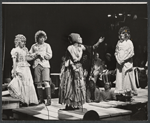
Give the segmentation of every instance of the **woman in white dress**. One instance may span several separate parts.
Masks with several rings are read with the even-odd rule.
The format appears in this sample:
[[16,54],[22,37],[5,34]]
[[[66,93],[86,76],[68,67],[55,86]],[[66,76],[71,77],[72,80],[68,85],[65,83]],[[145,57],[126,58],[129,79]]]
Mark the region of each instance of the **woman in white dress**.
[[117,44],[116,47],[115,55],[117,62],[116,69],[117,67],[116,82],[116,92],[123,93],[128,90],[133,91],[131,92],[135,95],[137,95],[137,88],[136,86],[134,73],[133,68],[133,61],[134,51],[134,47],[132,41],[130,39],[130,31],[128,27],[122,27],[121,29],[120,27],[119,33],[119,37],[120,39]]
[[36,104],[38,104],[37,94],[36,93],[35,88],[33,84],[33,81],[30,69],[30,64],[26,61],[30,59],[30,57],[28,55],[28,50],[25,46],[26,39],[24,35],[20,34],[18,34],[15,38],[15,49],[14,47],[11,51],[11,54],[13,61],[12,77],[13,77],[12,81],[9,83],[8,88],[10,95],[15,98],[19,99],[22,105],[22,106],[26,106]]

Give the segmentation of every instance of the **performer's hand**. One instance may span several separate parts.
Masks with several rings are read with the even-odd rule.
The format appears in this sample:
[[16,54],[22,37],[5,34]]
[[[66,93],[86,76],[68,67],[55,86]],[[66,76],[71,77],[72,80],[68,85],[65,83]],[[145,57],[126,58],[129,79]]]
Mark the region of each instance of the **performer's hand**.
[[100,37],[98,41],[100,43],[102,43],[104,41],[105,37]]
[[97,43],[93,45],[93,49],[96,49],[99,45],[101,43],[104,41],[104,37],[102,38],[101,36]]
[[36,52],[36,55],[39,56],[41,55],[40,52]]
[[44,59],[41,53],[40,52],[36,52],[36,57],[40,59],[41,60],[43,60]]

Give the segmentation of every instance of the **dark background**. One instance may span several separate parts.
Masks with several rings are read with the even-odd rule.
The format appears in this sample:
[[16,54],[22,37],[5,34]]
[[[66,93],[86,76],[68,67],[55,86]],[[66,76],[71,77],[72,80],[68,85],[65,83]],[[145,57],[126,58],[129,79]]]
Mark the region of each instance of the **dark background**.
[[[147,58],[147,54],[142,54],[141,51],[144,50],[144,46],[147,50],[147,4],[139,5],[134,4],[130,5],[122,4],[123,5],[107,4],[108,5],[102,4],[76,4],[78,5],[72,4],[47,4],[49,5],[43,4],[36,4],[38,5],[32,4],[28,5],[22,4],[18,5],[10,4],[12,5],[4,4],[2,6],[2,20],[3,26],[2,30],[3,34],[3,38],[2,42],[3,48],[3,77],[6,78],[11,76],[10,72],[12,68],[12,61],[10,53],[12,48],[14,47],[14,39],[16,34],[22,34],[26,36],[27,40],[27,47],[30,51],[31,44],[35,43],[34,37],[35,33],[39,30],[44,30],[47,34],[48,38],[46,42],[50,44],[53,52],[53,57],[50,61],[51,65],[51,72],[56,73],[60,72],[61,57],[65,54],[65,50],[69,44],[67,39],[68,35],[72,32],[76,32],[80,34],[83,39],[83,43],[87,45],[92,45],[98,41],[99,37],[105,36],[105,42],[101,44],[97,51],[99,52],[101,59],[104,59],[105,53],[110,51],[113,55],[116,44],[118,40],[118,31],[121,26],[128,26],[131,31],[131,38],[133,42],[135,49],[134,65],[137,66],[140,64],[136,61]],[[117,24],[118,21],[122,21],[124,17],[120,17],[116,19],[114,17],[108,18],[107,15],[110,14],[117,14],[120,13],[126,13],[124,14],[130,13],[132,17],[127,17],[125,22],[121,22]],[[111,24],[116,25],[112,29]],[[134,15],[138,15],[136,19]]]

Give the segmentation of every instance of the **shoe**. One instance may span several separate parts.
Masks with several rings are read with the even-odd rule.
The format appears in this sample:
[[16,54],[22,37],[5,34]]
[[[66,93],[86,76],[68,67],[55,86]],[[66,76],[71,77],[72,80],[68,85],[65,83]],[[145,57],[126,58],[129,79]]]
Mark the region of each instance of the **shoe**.
[[30,103],[29,106],[36,106],[38,105],[34,103]]
[[44,105],[48,106],[51,105],[51,97],[49,95],[47,98],[47,103]]
[[81,108],[77,107],[75,108],[73,109],[75,110],[79,110]]
[[76,109],[71,106],[67,106],[67,104],[64,110],[68,111],[70,110],[74,110]]
[[25,103],[21,103],[20,107],[27,107],[29,106]]
[[47,97],[47,101],[46,106],[52,105],[51,104],[51,88],[50,87],[46,87],[45,89]]
[[38,104],[45,104],[44,98],[43,100],[39,100]]
[[37,92],[39,100],[39,104],[45,103],[43,95],[43,89],[41,88],[37,88]]
[[90,103],[93,102],[89,99],[85,101],[88,103]]

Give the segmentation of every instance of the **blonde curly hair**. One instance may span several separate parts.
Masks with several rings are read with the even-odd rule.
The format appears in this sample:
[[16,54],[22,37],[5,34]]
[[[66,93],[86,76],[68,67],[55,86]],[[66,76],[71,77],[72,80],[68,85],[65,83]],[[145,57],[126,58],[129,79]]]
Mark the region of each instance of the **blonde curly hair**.
[[20,34],[19,34],[15,36],[14,42],[16,47],[17,47],[20,42],[26,42],[26,37],[24,35]]

